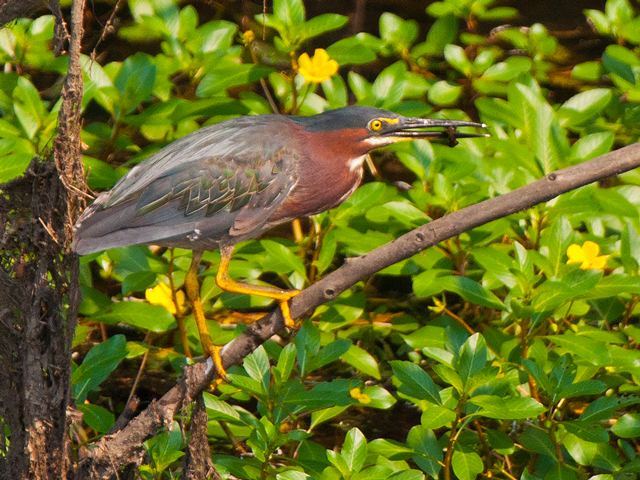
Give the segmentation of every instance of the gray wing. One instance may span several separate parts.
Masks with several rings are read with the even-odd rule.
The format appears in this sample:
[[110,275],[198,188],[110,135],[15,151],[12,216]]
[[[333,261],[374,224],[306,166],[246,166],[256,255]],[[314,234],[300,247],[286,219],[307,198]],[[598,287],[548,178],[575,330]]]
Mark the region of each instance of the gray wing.
[[[83,215],[76,227],[75,250],[81,254],[129,244],[149,243],[190,248],[212,248],[223,242],[233,242],[259,234],[267,227],[270,215],[284,200],[295,184],[296,150],[285,146],[292,138],[283,139],[282,117],[267,117],[243,119],[202,130],[171,144],[146,161],[135,167],[111,191],[101,195]],[[248,144],[247,139],[258,138],[263,139],[263,144]],[[270,125],[269,119],[280,125]]]

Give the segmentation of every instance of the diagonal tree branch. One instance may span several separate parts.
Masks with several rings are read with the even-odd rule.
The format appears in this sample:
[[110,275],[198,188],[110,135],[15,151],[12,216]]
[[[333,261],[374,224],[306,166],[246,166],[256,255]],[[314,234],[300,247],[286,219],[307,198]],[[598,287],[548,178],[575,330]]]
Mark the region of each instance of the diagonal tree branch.
[[[341,267],[303,291],[290,301],[292,316],[297,319],[325,302],[333,299],[360,280],[442,241],[478,226],[528,208],[569,191],[596,181],[640,167],[640,143],[625,147],[587,162],[554,172],[539,180],[509,193],[459,210],[413,230],[363,256],[350,259]],[[207,361],[185,369],[185,375],[182,381],[135,418],[123,430],[102,438],[82,461],[82,478],[105,478],[128,463],[136,461],[140,457],[141,443],[164,424],[170,421],[174,413],[210,384],[215,375],[211,362]],[[244,357],[284,327],[280,309],[275,309],[224,348],[223,359],[225,367],[240,363]]]

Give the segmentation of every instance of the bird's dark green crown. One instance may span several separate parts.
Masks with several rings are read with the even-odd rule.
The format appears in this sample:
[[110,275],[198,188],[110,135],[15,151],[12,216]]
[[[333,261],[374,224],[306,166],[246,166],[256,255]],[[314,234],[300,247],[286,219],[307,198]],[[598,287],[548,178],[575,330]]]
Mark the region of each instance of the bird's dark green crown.
[[401,118],[398,114],[381,109],[371,107],[352,106],[328,111],[321,114],[309,117],[290,117],[296,122],[301,124],[309,131],[332,131],[346,129],[362,129],[367,128],[372,121],[382,118],[387,118],[392,120]]

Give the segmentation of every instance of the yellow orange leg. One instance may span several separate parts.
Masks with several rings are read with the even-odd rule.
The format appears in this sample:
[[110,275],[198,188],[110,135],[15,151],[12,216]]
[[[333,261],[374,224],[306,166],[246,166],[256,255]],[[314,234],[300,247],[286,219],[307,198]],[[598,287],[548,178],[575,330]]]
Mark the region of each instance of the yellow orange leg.
[[297,290],[289,290],[281,289],[259,285],[252,285],[235,281],[230,276],[228,271],[229,265],[233,251],[233,246],[222,246],[220,249],[221,256],[220,265],[216,277],[216,281],[219,287],[224,290],[233,293],[237,293],[260,296],[275,299],[279,304],[284,320],[286,327],[295,328],[298,326],[291,316],[288,301],[300,292]]
[[202,254],[202,251],[194,251],[190,267],[185,278],[185,288],[189,299],[191,303],[194,316],[204,352],[210,356],[213,362],[219,377],[217,383],[227,375],[222,363],[221,353],[221,347],[214,345],[210,337],[200,296],[200,288],[197,276],[198,268]]

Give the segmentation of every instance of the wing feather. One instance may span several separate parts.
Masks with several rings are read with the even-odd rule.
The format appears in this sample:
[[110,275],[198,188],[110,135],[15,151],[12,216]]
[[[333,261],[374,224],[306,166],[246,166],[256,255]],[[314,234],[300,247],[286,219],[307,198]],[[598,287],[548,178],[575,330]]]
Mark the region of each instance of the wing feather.
[[[256,236],[269,226],[269,216],[283,201],[296,184],[297,149],[285,146],[291,143],[291,136],[283,137],[282,122],[285,117],[263,116],[257,123],[243,118],[201,130],[170,145],[134,168],[109,192],[100,196],[81,218],[76,229],[77,241],[83,244],[83,254],[112,246],[142,243],[152,243],[191,248],[215,246],[221,242],[233,242],[246,237]],[[263,144],[248,144],[245,138],[263,138]],[[245,139],[241,144],[235,143],[240,139]]]

